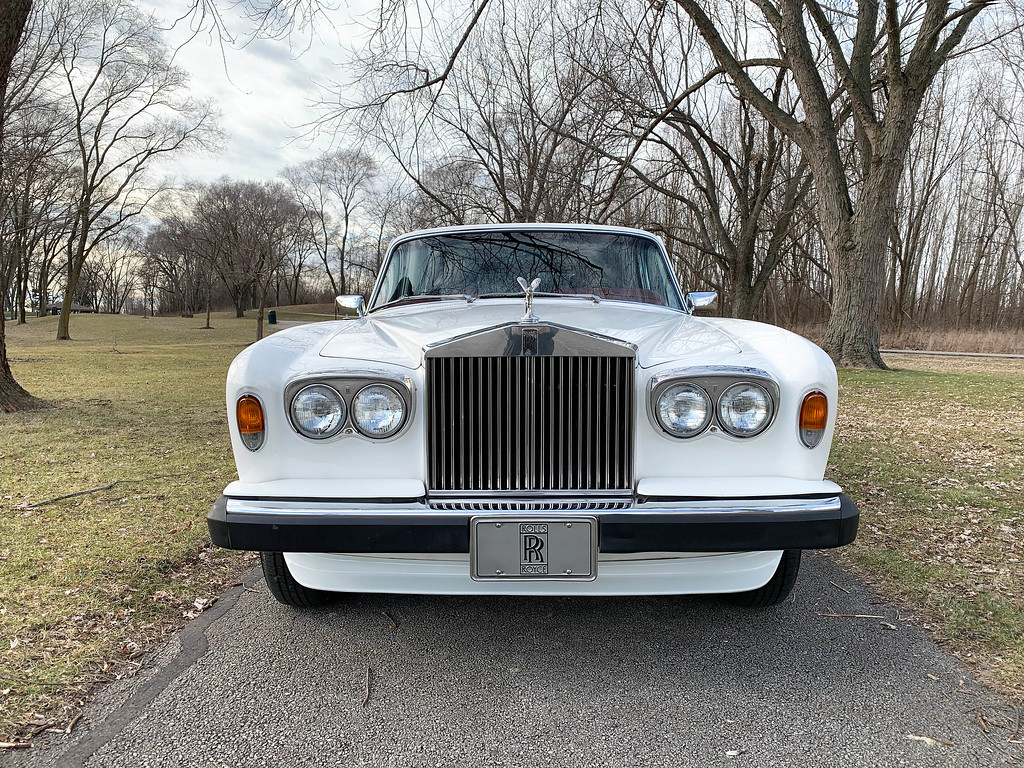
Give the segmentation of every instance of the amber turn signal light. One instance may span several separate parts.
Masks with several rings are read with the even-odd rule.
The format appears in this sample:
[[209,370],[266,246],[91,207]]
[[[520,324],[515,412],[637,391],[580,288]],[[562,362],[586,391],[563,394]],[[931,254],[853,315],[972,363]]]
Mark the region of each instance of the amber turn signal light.
[[826,428],[828,412],[828,405],[826,396],[822,393],[816,391],[806,395],[801,406],[800,421],[800,429],[821,430]]
[[239,431],[243,434],[252,434],[264,431],[264,416],[261,404],[257,398],[251,395],[245,395],[238,399],[236,412]]
[[803,443],[810,448],[816,447],[821,440],[827,424],[828,412],[828,403],[827,398],[821,391],[815,391],[807,394],[804,398],[800,409],[799,428],[800,436]]
[[264,414],[260,401],[254,395],[244,395],[238,399],[236,406],[236,418],[241,440],[245,447],[252,451],[258,450],[263,444],[265,435],[264,428]]

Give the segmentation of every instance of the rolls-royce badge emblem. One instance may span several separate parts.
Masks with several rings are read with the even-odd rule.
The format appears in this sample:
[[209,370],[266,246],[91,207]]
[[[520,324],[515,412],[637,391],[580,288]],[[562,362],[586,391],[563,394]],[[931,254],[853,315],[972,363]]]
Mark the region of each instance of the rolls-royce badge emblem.
[[526,323],[536,323],[540,320],[533,313],[532,308],[533,296],[541,281],[539,277],[534,279],[531,283],[527,284],[526,280],[518,276],[517,280],[525,295],[525,304],[526,312],[519,322]]
[[521,550],[520,571],[521,575],[548,575],[548,561],[546,549],[548,541],[548,523],[525,523],[520,525],[520,536]]

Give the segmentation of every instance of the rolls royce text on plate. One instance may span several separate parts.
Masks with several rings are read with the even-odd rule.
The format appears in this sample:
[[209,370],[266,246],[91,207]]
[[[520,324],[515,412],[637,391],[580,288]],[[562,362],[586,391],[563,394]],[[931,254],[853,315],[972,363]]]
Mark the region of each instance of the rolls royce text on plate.
[[212,540],[221,547],[259,551],[269,589],[279,601],[296,606],[320,606],[338,592],[551,595],[627,595],[727,593],[744,605],[772,605],[787,597],[798,574],[801,550],[843,546],[855,538],[860,512],[835,483],[823,479],[835,424],[837,382],[834,364],[817,346],[780,328],[754,322],[696,316],[693,311],[714,301],[715,293],[681,293],[661,240],[644,231],[609,227],[537,224],[446,228],[406,234],[392,242],[370,298],[338,297],[355,318],[285,329],[243,351],[232,363],[226,380],[229,426],[239,479],[229,484],[207,517]]

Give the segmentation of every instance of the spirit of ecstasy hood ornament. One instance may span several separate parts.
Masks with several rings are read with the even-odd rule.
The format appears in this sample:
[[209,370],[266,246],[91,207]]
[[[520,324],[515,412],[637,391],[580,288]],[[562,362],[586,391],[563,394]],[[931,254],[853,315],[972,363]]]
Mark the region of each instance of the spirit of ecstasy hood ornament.
[[524,278],[518,276],[517,280],[525,295],[525,304],[526,312],[519,322],[524,323],[535,323],[539,322],[539,318],[534,315],[532,311],[533,296],[541,281],[539,277],[534,279],[529,285]]

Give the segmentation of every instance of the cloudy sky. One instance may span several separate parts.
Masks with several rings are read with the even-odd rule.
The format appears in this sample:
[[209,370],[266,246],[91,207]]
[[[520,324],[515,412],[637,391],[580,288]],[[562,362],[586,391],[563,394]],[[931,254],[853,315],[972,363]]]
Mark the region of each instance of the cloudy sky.
[[[283,166],[310,158],[327,147],[327,137],[310,137],[308,124],[318,116],[310,102],[317,97],[317,83],[327,78],[342,80],[346,75],[338,63],[343,58],[344,48],[354,41],[362,29],[348,12],[338,15],[333,29],[321,23],[315,36],[299,34],[292,40],[257,39],[245,45],[223,45],[209,34],[202,34],[189,41],[190,33],[186,22],[178,22],[166,35],[168,42],[177,49],[176,62],[191,72],[194,95],[212,99],[222,113],[221,125],[227,134],[221,154],[176,157],[171,168],[163,169],[181,178],[209,181],[224,175],[242,179],[272,179]],[[184,0],[170,3],[148,0],[143,4],[172,27],[171,13],[185,6]],[[227,25],[244,40],[246,21],[226,11]]]

